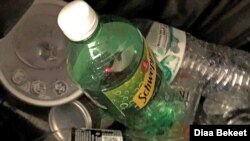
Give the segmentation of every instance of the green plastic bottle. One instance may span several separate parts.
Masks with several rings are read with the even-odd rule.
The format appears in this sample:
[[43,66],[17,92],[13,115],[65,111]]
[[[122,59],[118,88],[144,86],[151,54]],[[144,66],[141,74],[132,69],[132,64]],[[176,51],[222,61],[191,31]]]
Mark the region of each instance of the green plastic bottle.
[[169,133],[170,129],[183,124],[185,117],[185,104],[182,98],[177,92],[170,88],[167,82],[164,78],[153,55],[152,51],[148,48],[146,43],[139,30],[123,18],[111,16],[98,16],[92,8],[85,1],[73,1],[66,5],[61,11],[58,16],[58,25],[69,39],[68,50],[68,61],[69,71],[73,79],[85,89],[91,92],[91,97],[107,107],[107,112],[111,114],[115,119],[123,124],[134,133],[138,133],[144,136],[158,136]]

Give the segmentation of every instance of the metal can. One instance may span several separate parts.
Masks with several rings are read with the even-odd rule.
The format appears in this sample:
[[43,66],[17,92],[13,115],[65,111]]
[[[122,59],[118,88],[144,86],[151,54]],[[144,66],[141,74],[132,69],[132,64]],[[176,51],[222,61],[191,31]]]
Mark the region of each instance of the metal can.
[[70,134],[67,132],[63,132],[66,130],[74,128],[78,129],[83,128],[89,128],[87,129],[94,128],[108,128],[114,121],[112,118],[105,114],[104,114],[102,110],[94,104],[91,100],[84,96],[82,96],[82,97],[75,101],[58,106],[52,107],[49,113],[49,123],[51,131],[54,133],[55,137],[59,140],[63,140],[69,138]]
[[[46,134],[34,140],[35,141],[54,141],[58,140],[63,141],[131,141],[130,138],[129,138],[125,136],[124,138],[123,132],[119,130],[109,129],[102,129],[84,128],[75,129],[77,128],[72,128],[70,129],[57,131],[55,132]],[[58,139],[54,136],[59,132],[62,133],[66,135],[68,136],[63,139]]]

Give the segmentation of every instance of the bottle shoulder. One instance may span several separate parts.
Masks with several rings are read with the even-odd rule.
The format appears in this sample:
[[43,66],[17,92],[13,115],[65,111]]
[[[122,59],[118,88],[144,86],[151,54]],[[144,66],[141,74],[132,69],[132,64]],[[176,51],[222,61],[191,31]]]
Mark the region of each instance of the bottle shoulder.
[[[71,42],[68,48],[70,53],[68,60],[71,67],[72,73],[79,82],[83,78],[90,77],[87,79],[95,88],[96,84],[102,87],[113,87],[119,85],[129,77],[133,74],[135,68],[137,68],[140,62],[143,52],[144,40],[139,31],[134,26],[127,23],[122,22],[118,21],[112,21],[106,23],[102,21],[98,27],[98,31],[96,31],[95,35],[86,41],[78,42]],[[82,85],[87,86],[91,84],[84,84],[87,83],[86,78],[82,83]],[[107,82],[111,80],[112,84]]]

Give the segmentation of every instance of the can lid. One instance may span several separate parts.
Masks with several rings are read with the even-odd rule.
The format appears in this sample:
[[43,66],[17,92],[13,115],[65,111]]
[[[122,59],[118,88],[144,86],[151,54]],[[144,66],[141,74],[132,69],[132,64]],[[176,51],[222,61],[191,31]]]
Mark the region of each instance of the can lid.
[[90,115],[86,108],[78,101],[73,101],[73,102],[58,106],[52,107],[49,113],[49,123],[51,131],[55,133],[56,138],[57,138],[60,140],[64,140],[69,138],[70,134],[67,132],[59,132],[62,131],[72,128],[91,128],[92,126],[92,120]]

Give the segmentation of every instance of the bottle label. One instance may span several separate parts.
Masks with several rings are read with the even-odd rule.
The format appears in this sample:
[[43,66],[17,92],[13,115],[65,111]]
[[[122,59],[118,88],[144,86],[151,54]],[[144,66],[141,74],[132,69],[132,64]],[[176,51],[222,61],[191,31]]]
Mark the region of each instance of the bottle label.
[[154,57],[152,51],[148,50],[150,51],[145,52],[147,53],[147,59],[143,60],[141,66],[143,71],[144,69],[145,73],[145,74],[143,82],[135,96],[133,97],[133,101],[136,103],[139,108],[143,108],[149,101],[153,95],[156,79],[156,63],[154,59]]
[[146,106],[150,100],[152,98],[155,87],[156,79],[156,72],[157,74],[156,66],[155,57],[154,59],[153,53],[149,48],[145,46],[143,52],[143,56],[139,65],[136,71],[132,77],[124,83],[118,87],[114,89],[104,92],[105,94],[117,108],[120,112],[121,112],[135,104],[137,108],[141,109],[142,108]]
[[123,139],[122,132],[118,130],[114,130],[100,129],[72,129],[71,134],[71,141],[123,141]]
[[154,22],[151,27],[147,35],[146,40],[147,41],[150,48],[152,49],[154,53],[156,58],[160,64],[160,67],[169,83],[171,83],[176,76],[179,69],[181,65],[183,59],[186,46],[186,36],[185,32],[158,22]]

